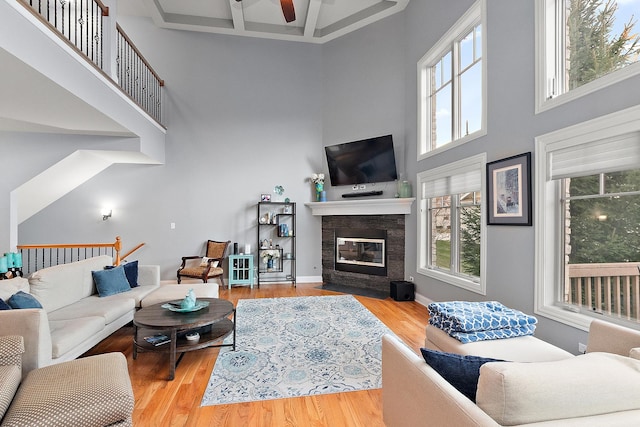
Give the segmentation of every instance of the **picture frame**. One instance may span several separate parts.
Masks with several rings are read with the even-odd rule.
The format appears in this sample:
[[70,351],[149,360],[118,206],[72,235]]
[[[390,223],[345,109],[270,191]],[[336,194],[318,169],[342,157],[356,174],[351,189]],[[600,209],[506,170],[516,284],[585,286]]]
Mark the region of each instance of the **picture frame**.
[[271,202],[271,195],[269,194],[261,194],[261,202]]
[[486,164],[487,200],[488,213],[487,218],[487,225],[532,226],[531,162],[531,151],[496,161],[490,162]]

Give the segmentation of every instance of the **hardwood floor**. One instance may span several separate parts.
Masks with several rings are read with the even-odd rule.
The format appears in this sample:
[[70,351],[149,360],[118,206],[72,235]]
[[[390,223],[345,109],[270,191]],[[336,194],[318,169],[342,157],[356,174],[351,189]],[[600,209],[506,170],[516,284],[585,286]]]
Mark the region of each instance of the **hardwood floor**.
[[[132,360],[132,327],[127,325],[89,351],[86,355],[117,351],[126,354],[135,397],[134,426],[333,426],[383,426],[382,415],[382,389],[256,402],[202,407],[200,403],[219,350],[213,348],[186,353],[176,371],[174,381],[167,381],[168,359],[167,354],[140,353],[136,361]],[[355,296],[358,300],[417,352],[424,339],[424,328],[427,322],[427,309],[416,302],[397,302],[390,298],[384,300]],[[240,299],[329,295],[339,294],[315,288],[320,284],[299,284],[294,288],[289,285],[271,284],[259,288],[235,287],[230,290],[220,289],[220,297],[236,303]]]

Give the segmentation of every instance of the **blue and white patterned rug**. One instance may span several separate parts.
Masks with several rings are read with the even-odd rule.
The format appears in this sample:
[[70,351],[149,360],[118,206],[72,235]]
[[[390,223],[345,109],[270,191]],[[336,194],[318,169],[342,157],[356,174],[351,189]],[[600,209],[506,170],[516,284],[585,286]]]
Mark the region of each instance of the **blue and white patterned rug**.
[[324,296],[239,300],[237,306],[237,347],[235,352],[228,347],[222,349],[217,359],[201,403],[202,406],[266,400],[380,388],[381,384],[381,336],[391,332],[387,327],[351,295],[340,296]]

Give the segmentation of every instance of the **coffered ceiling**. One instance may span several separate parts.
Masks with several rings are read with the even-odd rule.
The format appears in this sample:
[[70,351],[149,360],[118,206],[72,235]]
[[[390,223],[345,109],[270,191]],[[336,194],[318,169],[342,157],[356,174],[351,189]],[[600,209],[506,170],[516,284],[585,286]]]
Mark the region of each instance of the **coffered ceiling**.
[[118,14],[145,16],[151,17],[157,26],[165,28],[238,35],[245,36],[316,43],[323,43],[343,35],[403,10],[411,0],[293,0],[296,18],[293,22],[287,23],[279,0],[118,0]]

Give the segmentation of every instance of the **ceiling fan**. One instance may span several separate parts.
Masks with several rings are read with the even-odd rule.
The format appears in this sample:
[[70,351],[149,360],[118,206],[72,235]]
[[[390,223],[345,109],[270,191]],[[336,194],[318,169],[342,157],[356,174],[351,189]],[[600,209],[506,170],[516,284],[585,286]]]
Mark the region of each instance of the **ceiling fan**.
[[[292,22],[296,20],[295,11],[294,7],[293,0],[280,0],[280,2],[284,17],[286,22],[288,23]],[[236,0],[237,2],[241,2],[243,0]]]

